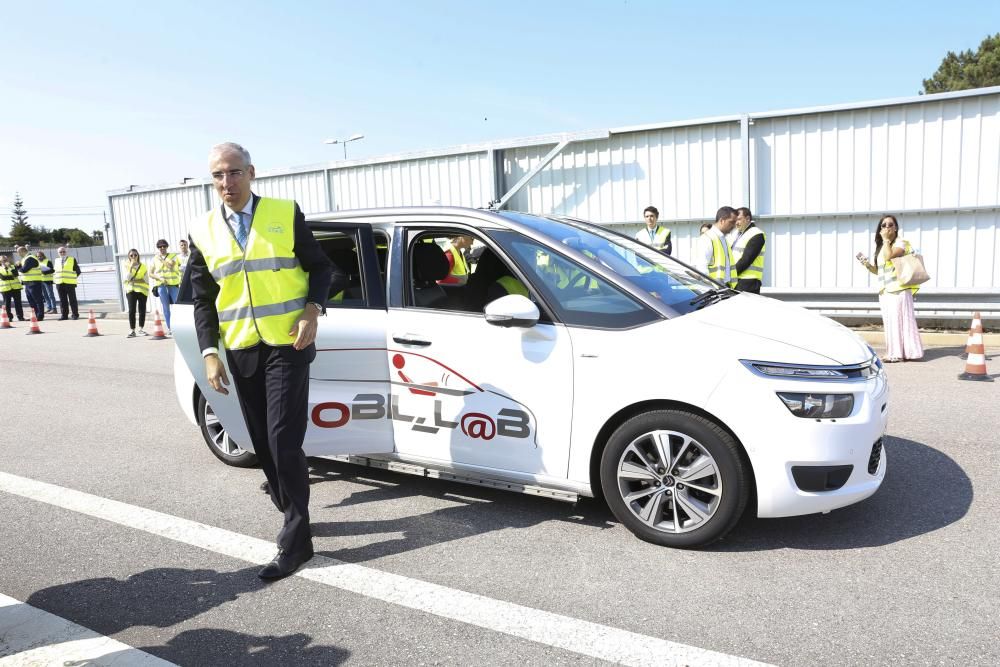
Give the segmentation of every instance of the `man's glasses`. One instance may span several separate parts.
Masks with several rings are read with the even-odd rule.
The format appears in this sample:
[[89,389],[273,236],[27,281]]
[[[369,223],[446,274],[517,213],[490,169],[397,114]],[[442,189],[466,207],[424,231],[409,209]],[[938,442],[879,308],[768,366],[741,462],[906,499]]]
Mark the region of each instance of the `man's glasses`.
[[214,181],[221,181],[227,176],[232,179],[236,179],[242,177],[246,171],[239,169],[235,169],[233,170],[212,172],[211,175]]

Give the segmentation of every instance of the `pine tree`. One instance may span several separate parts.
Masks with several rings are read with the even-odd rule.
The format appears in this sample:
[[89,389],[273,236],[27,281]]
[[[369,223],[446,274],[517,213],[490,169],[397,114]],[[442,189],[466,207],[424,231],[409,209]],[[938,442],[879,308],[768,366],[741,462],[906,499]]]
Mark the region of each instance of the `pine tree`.
[[14,243],[19,245],[34,242],[36,234],[31,225],[27,222],[28,218],[27,212],[24,208],[20,193],[16,193],[11,218],[12,225],[11,226],[10,238]]
[[923,81],[923,93],[937,93],[1000,85],[1000,33],[986,37],[975,52],[968,50],[957,53],[949,51],[932,77]]

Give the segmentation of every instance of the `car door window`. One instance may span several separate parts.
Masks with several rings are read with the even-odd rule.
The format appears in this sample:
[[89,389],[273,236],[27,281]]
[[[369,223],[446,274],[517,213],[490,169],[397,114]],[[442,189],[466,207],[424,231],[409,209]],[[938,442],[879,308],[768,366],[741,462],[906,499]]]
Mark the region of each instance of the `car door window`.
[[497,234],[498,239],[511,254],[547,303],[551,305],[559,320],[569,325],[599,328],[622,329],[629,328],[660,319],[658,314],[588,269],[555,252],[550,248],[516,232],[505,232]]

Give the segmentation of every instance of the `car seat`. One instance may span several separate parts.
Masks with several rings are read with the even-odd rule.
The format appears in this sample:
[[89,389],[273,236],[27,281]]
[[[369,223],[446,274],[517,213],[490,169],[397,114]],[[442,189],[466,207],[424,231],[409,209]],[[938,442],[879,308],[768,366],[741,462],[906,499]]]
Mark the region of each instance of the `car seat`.
[[489,301],[489,288],[502,276],[511,275],[507,267],[492,250],[487,249],[482,252],[474,272],[470,276],[465,289],[465,310],[472,312],[482,312]]
[[435,243],[426,243],[418,242],[412,245],[412,280],[414,305],[421,307],[438,307],[443,305],[447,298],[446,291],[436,282],[445,278],[449,272],[449,264],[443,250]]

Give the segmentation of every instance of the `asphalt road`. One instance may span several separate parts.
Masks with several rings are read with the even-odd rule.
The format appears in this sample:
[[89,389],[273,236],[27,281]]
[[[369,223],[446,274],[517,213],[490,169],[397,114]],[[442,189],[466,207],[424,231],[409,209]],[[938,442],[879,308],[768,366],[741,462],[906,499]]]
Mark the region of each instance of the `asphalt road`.
[[[603,664],[602,660],[558,641],[540,639],[549,620],[563,618],[574,628],[610,628],[717,653],[775,664],[1000,664],[997,630],[1000,625],[1000,465],[1000,383],[959,382],[960,349],[935,348],[923,362],[888,366],[892,391],[887,480],[877,494],[863,503],[825,515],[775,520],[746,519],[722,542],[702,551],[669,550],[641,542],[617,524],[604,506],[588,500],[575,505],[315,459],[311,507],[318,554],[360,567],[359,581],[393,575],[406,591],[435,583],[441,600],[463,600],[475,593],[488,614],[524,616],[525,631],[507,632],[511,619],[485,623],[414,608],[405,592],[369,593],[298,576],[266,586],[254,575],[260,567],[231,555],[22,494],[0,490],[0,593],[176,664],[324,664],[397,665]],[[172,384],[173,343],[124,339],[125,321],[100,320],[101,338],[83,338],[87,322],[45,322],[42,336],[25,336],[25,328],[0,332],[3,435],[0,439],[0,475],[38,481],[232,532],[242,541],[273,540],[281,518],[258,488],[262,473],[224,466],[213,457],[178,407]],[[0,611],[0,664],[3,660],[4,615]],[[1000,358],[990,358],[989,371],[1000,373]]]

